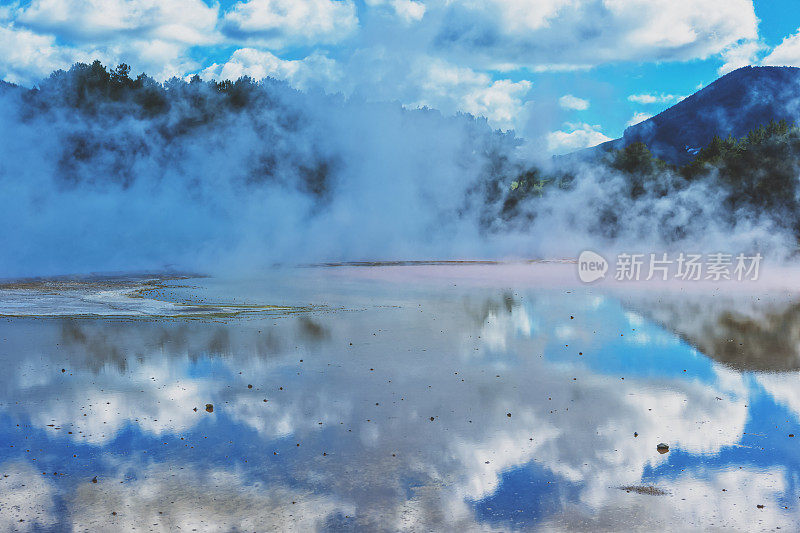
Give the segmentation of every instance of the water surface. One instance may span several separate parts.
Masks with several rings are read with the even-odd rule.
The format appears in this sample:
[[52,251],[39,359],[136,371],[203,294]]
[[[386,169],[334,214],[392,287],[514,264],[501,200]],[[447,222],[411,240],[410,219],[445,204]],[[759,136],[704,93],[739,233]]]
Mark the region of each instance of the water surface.
[[208,278],[147,281],[138,278],[6,285],[0,296],[0,529],[24,531],[144,531],[385,530],[763,530],[800,528],[800,355],[800,302],[786,291],[729,294],[724,291],[634,291],[557,283],[515,283],[498,275],[486,283],[465,283],[462,275],[428,277],[417,265],[311,268],[270,272],[257,279],[230,281]]

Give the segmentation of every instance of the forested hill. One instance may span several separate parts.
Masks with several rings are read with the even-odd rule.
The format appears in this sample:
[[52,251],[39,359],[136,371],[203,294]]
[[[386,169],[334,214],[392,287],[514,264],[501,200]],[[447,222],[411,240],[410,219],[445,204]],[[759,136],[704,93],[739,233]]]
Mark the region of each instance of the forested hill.
[[745,136],[748,132],[771,121],[785,119],[792,123],[800,114],[800,68],[790,67],[753,67],[747,66],[731,72],[661,113],[625,130],[623,137],[600,145],[599,151],[619,149],[637,142],[643,142],[659,158],[676,165],[683,165],[693,159],[699,149],[709,144],[714,135],[740,137]]

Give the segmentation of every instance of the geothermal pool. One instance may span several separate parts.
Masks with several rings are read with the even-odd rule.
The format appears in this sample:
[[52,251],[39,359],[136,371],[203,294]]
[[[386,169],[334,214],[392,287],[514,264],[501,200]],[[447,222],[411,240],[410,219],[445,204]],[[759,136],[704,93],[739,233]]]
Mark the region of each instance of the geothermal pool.
[[540,265],[401,265],[315,267],[269,271],[252,279],[122,277],[6,283],[0,292],[0,529],[12,531],[136,531],[405,530],[755,530],[800,527],[800,296],[779,288],[730,291],[711,286],[694,289],[640,286],[582,285],[574,280],[574,264]]

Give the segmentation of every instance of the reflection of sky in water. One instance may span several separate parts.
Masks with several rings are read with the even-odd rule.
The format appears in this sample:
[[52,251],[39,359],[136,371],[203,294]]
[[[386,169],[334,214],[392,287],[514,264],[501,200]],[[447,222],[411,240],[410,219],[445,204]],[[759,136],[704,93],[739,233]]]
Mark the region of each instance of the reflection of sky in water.
[[[270,302],[271,285],[249,290],[208,279],[194,294],[287,305],[325,305],[314,312],[240,320],[157,320],[7,319],[0,323],[0,472],[0,529],[33,530],[151,528],[155,530],[376,529],[538,529],[771,528],[798,529],[800,381],[796,373],[742,373],[703,355],[682,338],[634,311],[628,300],[581,291],[530,290],[519,293],[454,287],[422,290],[375,282],[305,283],[295,291],[284,281],[273,289],[282,301]],[[655,497],[619,487],[655,486],[668,494]],[[668,455],[656,452],[658,442],[670,443]]]

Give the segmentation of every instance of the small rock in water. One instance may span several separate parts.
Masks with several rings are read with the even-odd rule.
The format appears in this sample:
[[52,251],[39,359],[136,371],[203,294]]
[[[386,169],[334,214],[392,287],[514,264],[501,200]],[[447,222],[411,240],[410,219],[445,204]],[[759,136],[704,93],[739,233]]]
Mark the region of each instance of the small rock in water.
[[659,443],[657,446],[657,451],[662,454],[668,453],[669,449],[669,445],[665,443]]
[[757,508],[759,509],[763,509],[765,506],[761,504],[757,504]]
[[213,404],[209,403],[210,404],[206,404],[205,409],[207,412],[212,413],[214,409]]

